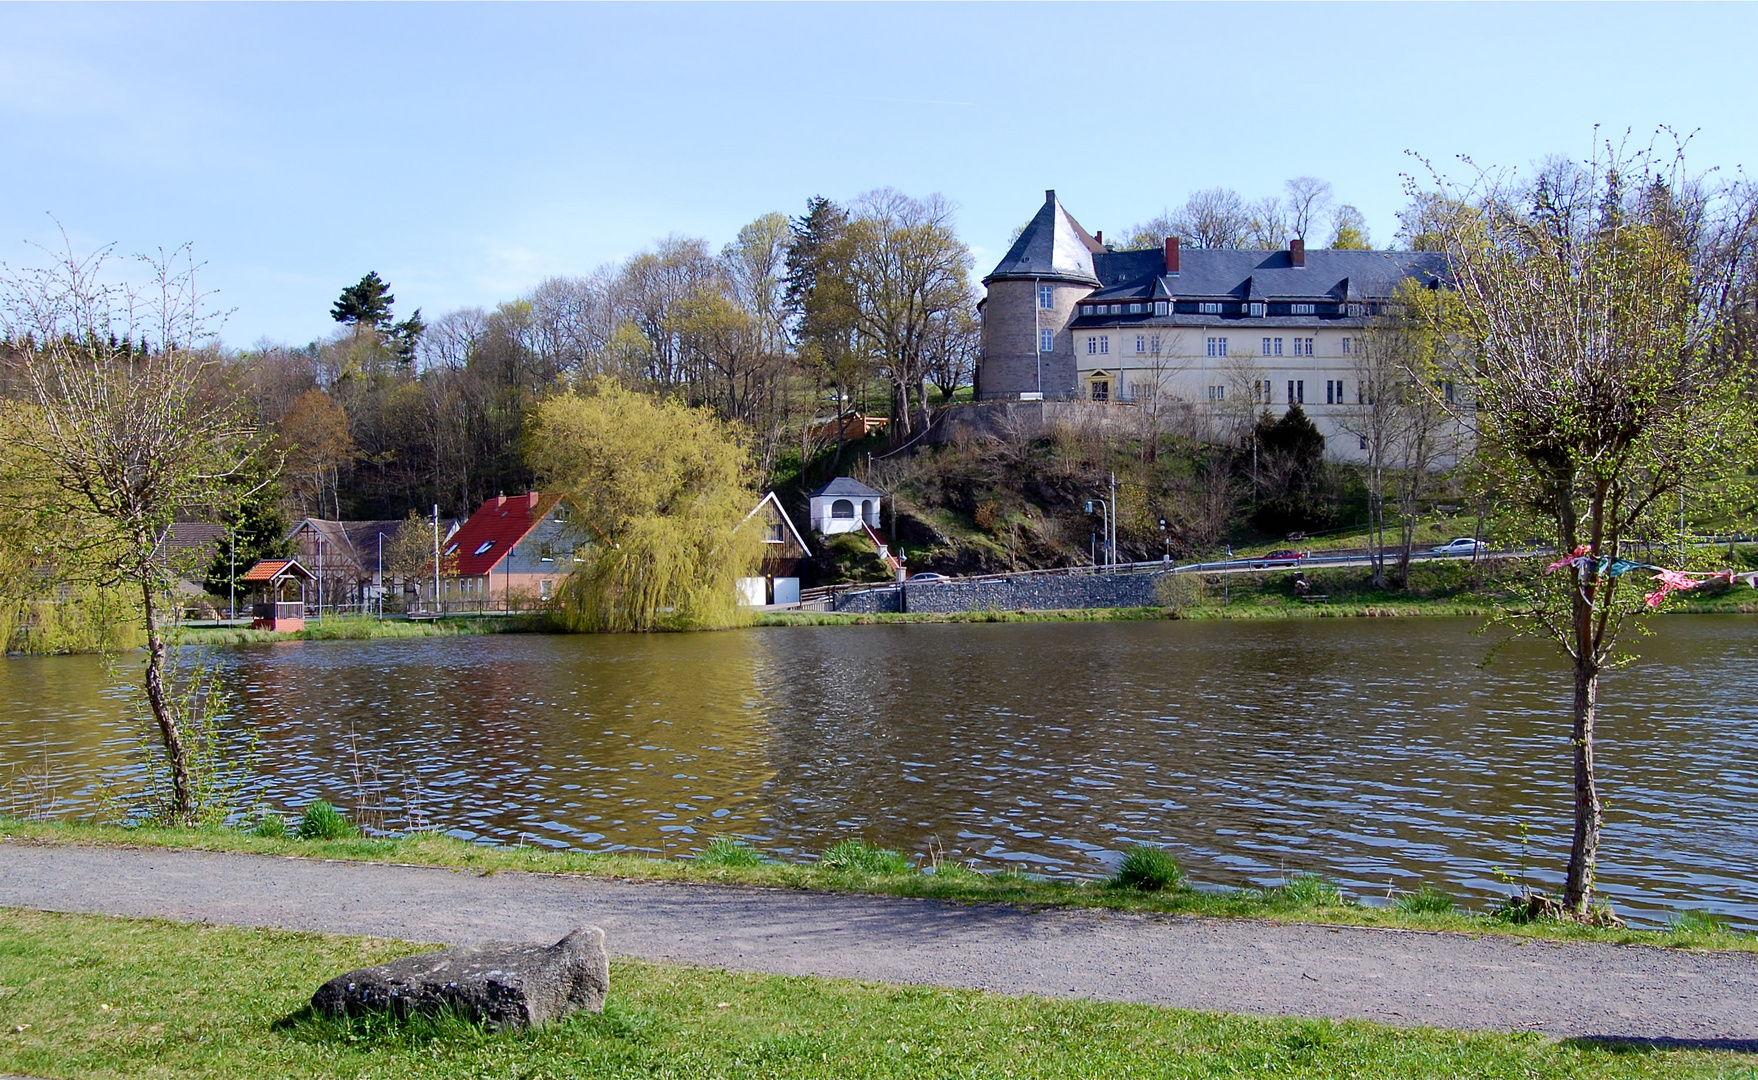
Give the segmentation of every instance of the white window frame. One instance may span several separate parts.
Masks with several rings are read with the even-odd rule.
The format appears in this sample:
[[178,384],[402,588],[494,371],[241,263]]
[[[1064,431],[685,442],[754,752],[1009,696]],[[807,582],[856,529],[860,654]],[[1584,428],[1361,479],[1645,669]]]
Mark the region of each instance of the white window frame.
[[1088,337],[1086,340],[1086,351],[1087,355],[1096,355],[1098,350],[1098,339],[1095,337]]
[[1039,353],[1048,353],[1054,351],[1054,343],[1055,331],[1051,329],[1041,329],[1039,333]]
[[1100,355],[1108,355],[1109,347],[1109,340],[1108,335],[1103,335],[1098,338]]
[[1038,307],[1043,310],[1053,310],[1055,305],[1054,286],[1041,284],[1038,287]]
[[1136,337],[1136,348],[1135,350],[1137,354],[1145,354],[1147,350],[1146,347],[1147,342],[1146,335],[1139,333]]

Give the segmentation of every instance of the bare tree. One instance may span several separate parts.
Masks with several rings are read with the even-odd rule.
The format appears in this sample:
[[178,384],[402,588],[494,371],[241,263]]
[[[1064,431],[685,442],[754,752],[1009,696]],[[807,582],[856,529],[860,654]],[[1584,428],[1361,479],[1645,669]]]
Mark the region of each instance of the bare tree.
[[1329,182],[1312,177],[1302,176],[1285,181],[1290,230],[1294,237],[1305,239],[1331,207],[1333,200],[1332,186]]
[[836,244],[841,254],[833,260],[844,280],[839,295],[855,332],[891,382],[895,415],[892,427],[895,438],[908,439],[926,416],[925,380],[936,321],[969,301],[971,255],[954,230],[952,205],[937,194],[916,200],[888,188],[865,194],[855,203],[853,216]]
[[110,248],[81,259],[68,248],[48,268],[5,273],[0,311],[6,338],[27,344],[19,351],[20,373],[37,421],[20,431],[15,448],[45,464],[48,482],[92,520],[90,543],[111,553],[110,582],[139,590],[147,641],[145,696],[164,748],[171,778],[169,818],[191,822],[198,811],[184,731],[192,699],[168,683],[167,607],[177,575],[164,546],[178,511],[200,508],[217,516],[250,492],[231,482],[251,462],[254,434],[218,371],[221,358],[205,345],[213,329],[188,248],[144,259],[149,283],[140,288],[114,283]]

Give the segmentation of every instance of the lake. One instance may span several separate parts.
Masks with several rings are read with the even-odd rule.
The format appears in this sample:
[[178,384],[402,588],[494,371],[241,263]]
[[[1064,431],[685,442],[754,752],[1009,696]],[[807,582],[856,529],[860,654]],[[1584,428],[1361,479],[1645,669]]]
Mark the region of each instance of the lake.
[[[796,858],[850,835],[918,854],[933,846],[987,869],[1015,865],[1043,874],[1102,876],[1131,842],[1164,843],[1201,884],[1273,884],[1296,872],[1319,872],[1369,900],[1425,882],[1476,899],[1509,892],[1496,871],[1555,887],[1567,852],[1570,791],[1566,668],[1540,643],[1517,643],[1480,668],[1491,642],[1472,619],[1320,620],[804,627],[680,635],[508,636],[282,644],[208,650],[236,704],[238,726],[256,734],[263,797],[291,813],[313,798],[386,806],[384,825],[430,824],[473,839],[679,855],[723,834]],[[1625,915],[1651,924],[1678,907],[1699,907],[1758,928],[1758,784],[1758,617],[1676,615],[1655,621],[1656,637],[1629,639],[1642,659],[1607,678],[1600,758],[1607,812],[1599,885]],[[127,782],[145,726],[131,719],[127,698],[140,658],[12,657],[0,664],[0,762],[14,808],[47,776],[61,817],[91,812],[102,781]]]

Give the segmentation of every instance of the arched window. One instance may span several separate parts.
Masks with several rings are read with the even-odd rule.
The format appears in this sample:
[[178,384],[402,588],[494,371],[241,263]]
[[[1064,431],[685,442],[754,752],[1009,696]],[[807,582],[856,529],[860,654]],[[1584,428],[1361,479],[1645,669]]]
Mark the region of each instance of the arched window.
[[847,499],[837,499],[832,503],[831,512],[832,518],[851,519],[855,516],[855,510],[853,502]]

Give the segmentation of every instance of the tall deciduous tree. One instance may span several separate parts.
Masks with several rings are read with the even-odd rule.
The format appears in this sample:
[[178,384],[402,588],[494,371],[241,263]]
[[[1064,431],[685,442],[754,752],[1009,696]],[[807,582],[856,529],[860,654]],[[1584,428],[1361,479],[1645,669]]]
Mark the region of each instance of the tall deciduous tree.
[[970,301],[971,254],[955,232],[951,205],[937,194],[918,200],[887,188],[862,196],[832,258],[843,280],[836,296],[859,341],[892,384],[894,416],[892,426],[895,438],[908,439],[927,418],[925,383],[936,322]]
[[[1463,320],[1477,354],[1453,376],[1468,385],[1481,475],[1523,531],[1540,529],[1569,562],[1536,582],[1512,625],[1555,641],[1567,659],[1572,677],[1573,834],[1561,898],[1563,909],[1579,918],[1590,914],[1602,823],[1596,756],[1601,680],[1626,622],[1645,611],[1643,573],[1628,571],[1633,544],[1679,533],[1678,500],[1684,485],[1710,486],[1750,463],[1751,408],[1742,398],[1742,374],[1716,343],[1728,326],[1727,269],[1704,239],[1719,206],[1685,171],[1680,157],[1606,150],[1563,169],[1553,163],[1531,181],[1484,174],[1469,191],[1436,180],[1437,191],[1415,192],[1426,232],[1439,238],[1452,263]],[[1690,549],[1681,536],[1674,557],[1688,558]]]
[[109,249],[83,259],[69,251],[48,268],[5,275],[3,308],[6,337],[32,343],[19,352],[19,374],[36,412],[35,423],[21,430],[0,454],[39,464],[62,498],[79,509],[90,528],[86,541],[109,555],[108,577],[133,587],[141,599],[147,646],[145,694],[166,755],[171,781],[166,817],[191,822],[199,810],[185,736],[193,700],[167,680],[169,602],[178,574],[164,548],[177,513],[192,507],[224,515],[249,489],[229,482],[251,462],[254,434],[218,372],[219,357],[201,347],[210,333],[187,247],[167,258],[147,259],[149,284],[143,289],[117,284],[109,273]]

